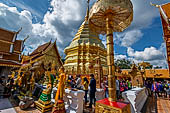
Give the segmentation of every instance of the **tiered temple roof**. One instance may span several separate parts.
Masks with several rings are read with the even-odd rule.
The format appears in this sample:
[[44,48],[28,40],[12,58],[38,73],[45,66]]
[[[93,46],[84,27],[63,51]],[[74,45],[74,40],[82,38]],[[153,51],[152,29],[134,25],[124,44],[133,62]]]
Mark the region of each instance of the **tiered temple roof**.
[[163,28],[164,38],[166,43],[167,51],[167,55],[169,68],[170,70],[170,3],[166,3],[168,4],[165,4],[158,6],[160,11],[160,15],[162,23]]
[[16,40],[17,38],[17,34],[20,32],[15,32],[6,30],[2,28],[0,28],[0,66],[16,67],[20,67],[21,52],[23,51],[23,45],[24,41],[20,40]]
[[44,63],[46,62],[50,63],[49,62],[53,63],[54,60],[56,63],[56,65],[61,66],[62,64],[61,57],[59,53],[57,48],[56,41],[53,43],[51,41],[49,42],[44,44],[39,46],[40,47],[36,47],[38,48],[34,50],[30,55],[26,56],[25,55],[23,61],[22,65],[27,67],[28,66],[31,64],[35,63],[39,61],[43,61]]

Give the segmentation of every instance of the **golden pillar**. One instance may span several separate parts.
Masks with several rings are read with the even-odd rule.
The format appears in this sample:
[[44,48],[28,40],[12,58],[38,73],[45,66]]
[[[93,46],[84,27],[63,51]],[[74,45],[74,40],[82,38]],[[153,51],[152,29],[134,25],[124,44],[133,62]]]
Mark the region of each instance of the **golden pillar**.
[[108,83],[109,99],[111,101],[116,101],[116,89],[115,84],[116,86],[115,82],[115,78],[114,74],[115,76],[114,63],[114,49],[113,44],[114,46],[113,41],[113,32],[111,24],[111,22],[110,18],[111,14],[107,14],[109,15],[106,17],[106,28],[107,32],[106,30],[107,47],[107,57],[108,73]]

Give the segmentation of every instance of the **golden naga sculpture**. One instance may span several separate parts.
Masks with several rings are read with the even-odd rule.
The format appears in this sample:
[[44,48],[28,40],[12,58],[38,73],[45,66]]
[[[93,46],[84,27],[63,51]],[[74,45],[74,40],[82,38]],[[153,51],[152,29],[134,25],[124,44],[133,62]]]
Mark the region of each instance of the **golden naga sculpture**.
[[59,82],[57,92],[55,98],[55,104],[53,108],[52,113],[65,113],[65,107],[63,97],[65,90],[64,91],[65,85],[66,74],[64,72],[64,67],[61,67],[59,70],[60,76],[59,74],[60,79],[59,77]]

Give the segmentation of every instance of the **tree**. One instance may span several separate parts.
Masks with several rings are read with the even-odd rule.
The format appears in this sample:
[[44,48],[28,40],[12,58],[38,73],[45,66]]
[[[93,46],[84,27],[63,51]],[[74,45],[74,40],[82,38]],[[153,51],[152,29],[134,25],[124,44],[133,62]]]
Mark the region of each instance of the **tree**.
[[158,66],[154,67],[154,69],[162,69],[162,67],[161,66]]
[[131,69],[131,63],[132,65],[131,61],[124,59],[117,59],[115,62],[115,66],[119,67],[121,69]]

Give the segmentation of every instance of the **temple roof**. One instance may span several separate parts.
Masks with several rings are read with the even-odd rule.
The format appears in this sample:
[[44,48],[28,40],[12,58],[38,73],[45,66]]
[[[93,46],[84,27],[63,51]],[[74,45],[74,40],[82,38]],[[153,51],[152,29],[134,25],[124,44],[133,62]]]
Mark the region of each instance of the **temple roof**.
[[10,52],[11,44],[9,43],[1,42],[0,40],[0,52],[4,54],[8,54],[12,52]]
[[21,40],[16,40],[17,36],[17,35],[19,32],[20,31],[16,32],[15,32],[3,29],[4,28],[0,28],[0,66],[11,66],[9,67],[13,66],[15,67],[20,66],[20,56],[23,49],[23,41]]
[[10,31],[0,28],[0,41],[10,42],[14,42],[16,37],[16,35],[15,37],[16,33],[11,31]]
[[168,4],[164,4],[160,6],[160,12],[162,16],[168,24],[169,22],[170,24],[170,3],[166,3]]
[[42,45],[41,45],[30,54],[30,56],[32,56],[36,54],[40,53],[44,51],[49,47],[51,47],[49,46],[53,44],[51,42],[47,42],[49,43],[46,43]]
[[8,60],[0,59],[0,66],[14,67],[20,67],[22,65],[19,63],[14,61]]
[[57,54],[59,57],[60,58],[61,58],[58,51],[56,43],[56,41],[53,43],[50,42],[52,41],[46,43],[42,45],[41,45],[30,54],[29,56],[31,56],[32,60],[35,59],[39,58],[40,57],[45,54],[48,50],[54,46],[56,50]]
[[22,48],[23,42],[22,40],[16,40],[14,43],[14,51],[21,52],[22,52]]
[[162,23],[164,37],[166,45],[167,55],[167,60],[169,67],[170,70],[170,3],[166,3],[168,4],[158,5],[155,6],[158,7],[160,11],[160,15]]

